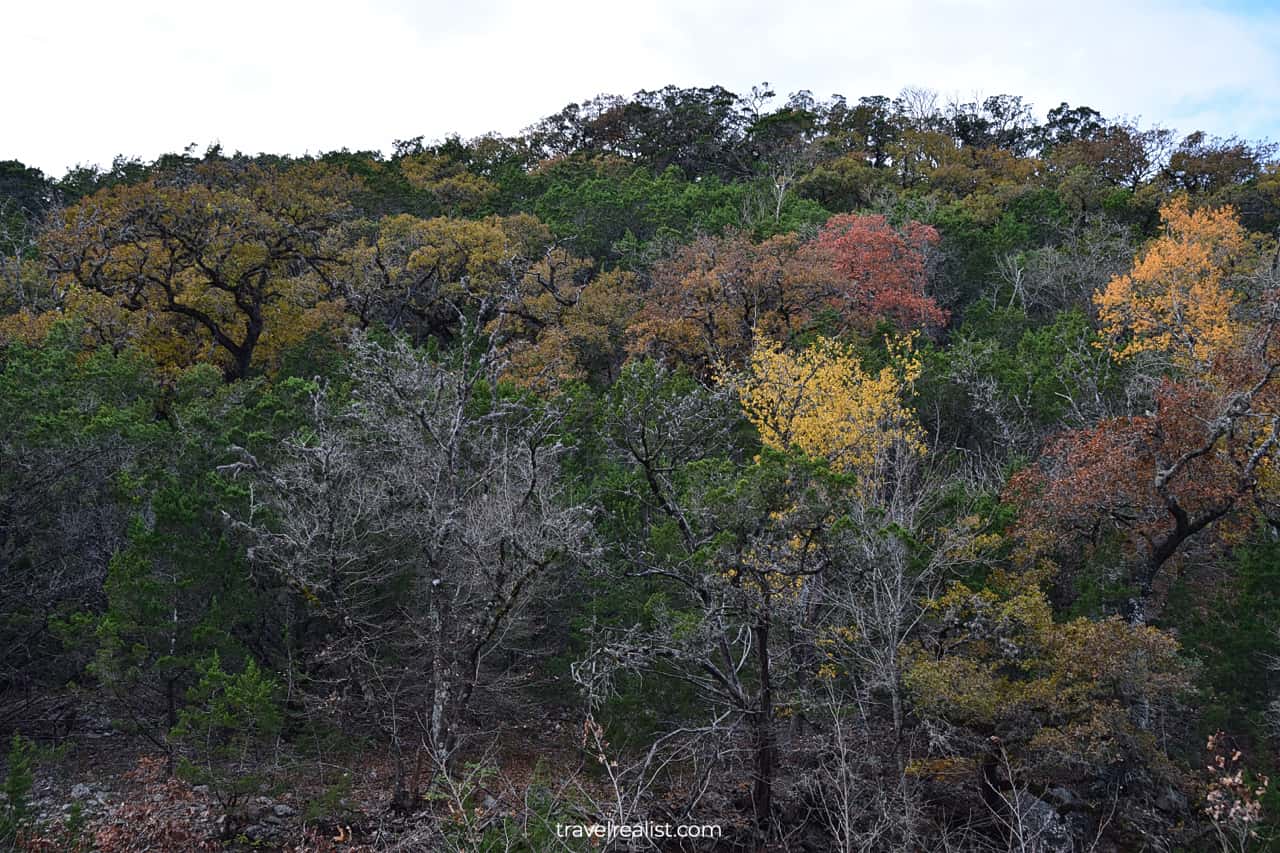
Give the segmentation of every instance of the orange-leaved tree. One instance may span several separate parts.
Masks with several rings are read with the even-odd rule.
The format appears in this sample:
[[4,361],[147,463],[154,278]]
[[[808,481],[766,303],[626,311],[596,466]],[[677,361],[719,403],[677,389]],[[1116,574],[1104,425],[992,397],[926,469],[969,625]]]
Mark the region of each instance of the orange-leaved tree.
[[1113,357],[1125,362],[1142,352],[1153,358],[1158,372],[1150,378],[1154,391],[1143,414],[1118,416],[1053,438],[1038,463],[1013,477],[1007,493],[1021,508],[1021,536],[1033,551],[1076,554],[1120,535],[1133,592],[1127,609],[1135,621],[1151,616],[1152,595],[1162,568],[1210,527],[1226,534],[1250,523],[1249,509],[1274,494],[1273,464],[1280,447],[1280,393],[1276,380],[1280,356],[1275,334],[1280,305],[1270,269],[1254,269],[1250,298],[1231,286],[1232,278],[1251,269],[1250,243],[1229,209],[1190,212],[1184,200],[1174,200],[1163,211],[1168,230],[1139,256],[1130,274],[1116,277],[1097,297],[1103,329],[1110,337]]
[[1094,297],[1102,332],[1111,339],[1116,357],[1123,359],[1145,352],[1163,353],[1178,367],[1206,371],[1217,354],[1235,347],[1243,328],[1233,316],[1238,300],[1227,281],[1245,258],[1249,238],[1231,208],[1191,210],[1186,197],[1177,197],[1160,209],[1165,231],[1140,254],[1129,273],[1115,277]]

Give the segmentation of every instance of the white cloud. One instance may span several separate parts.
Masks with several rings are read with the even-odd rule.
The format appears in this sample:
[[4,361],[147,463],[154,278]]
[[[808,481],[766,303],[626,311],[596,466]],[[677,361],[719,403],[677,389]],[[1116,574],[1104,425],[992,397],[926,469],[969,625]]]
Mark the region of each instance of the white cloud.
[[387,149],[394,138],[516,130],[576,99],[666,85],[724,85],[741,93],[765,79],[780,93],[807,87],[817,95],[895,94],[907,84],[965,96],[1006,92],[1027,96],[1041,113],[1063,100],[1178,128],[1254,137],[1280,133],[1280,16],[1262,11],[1247,15],[1190,3],[1084,0],[1072,6],[999,0],[832,3],[819,0],[653,0],[646,4],[583,0],[505,1],[465,8],[458,2],[383,0],[366,4],[232,0],[214,5],[135,0],[121,3],[59,2],[14,5],[6,10],[0,73],[8,84],[0,120],[0,158],[17,158],[58,175],[75,162],[108,162],[116,152],[148,158],[195,143],[219,141],[228,149],[298,153],[343,147]]

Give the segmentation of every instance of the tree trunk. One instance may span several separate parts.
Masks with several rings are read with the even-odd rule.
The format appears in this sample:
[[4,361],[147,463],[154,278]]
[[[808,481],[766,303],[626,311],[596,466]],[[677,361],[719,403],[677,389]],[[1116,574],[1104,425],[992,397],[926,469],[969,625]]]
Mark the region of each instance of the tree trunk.
[[407,814],[411,812],[417,794],[416,790],[411,790],[406,783],[408,776],[405,765],[403,751],[397,746],[394,750],[394,777],[393,790],[390,807],[392,811],[398,814]]
[[772,789],[776,766],[776,745],[773,724],[773,709],[768,641],[770,627],[767,615],[760,618],[753,629],[758,657],[759,698],[755,722],[755,760],[752,801],[756,823],[759,829],[766,834],[772,825]]

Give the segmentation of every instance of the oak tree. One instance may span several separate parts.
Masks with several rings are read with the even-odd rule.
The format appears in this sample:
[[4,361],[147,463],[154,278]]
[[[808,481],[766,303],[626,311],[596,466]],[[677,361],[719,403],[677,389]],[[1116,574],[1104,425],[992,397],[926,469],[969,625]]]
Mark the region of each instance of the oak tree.
[[[124,313],[117,323],[126,336],[144,335],[185,342],[176,348],[185,360],[203,357],[218,364],[229,381],[245,377],[254,365],[257,348],[271,331],[272,314],[293,297],[303,312],[333,297],[325,291],[294,294],[299,278],[310,273],[326,284],[338,259],[324,249],[324,235],[348,212],[347,197],[355,185],[343,174],[320,164],[302,163],[286,168],[210,160],[178,174],[156,175],[136,184],[112,186],[82,200],[55,216],[41,236],[40,248],[57,278],[88,293],[103,314]],[[159,331],[148,327],[158,319],[165,323]],[[89,320],[97,321],[97,311],[88,310]]]

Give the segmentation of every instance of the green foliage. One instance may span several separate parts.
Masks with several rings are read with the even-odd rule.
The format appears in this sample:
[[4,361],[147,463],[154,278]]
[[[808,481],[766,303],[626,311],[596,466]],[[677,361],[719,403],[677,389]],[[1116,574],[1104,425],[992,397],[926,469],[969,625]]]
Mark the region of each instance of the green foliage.
[[83,806],[78,800],[70,804],[63,828],[63,836],[74,849],[79,849],[82,844],[88,823],[88,818],[84,811]]
[[[1104,393],[1117,390],[1120,373],[1110,359],[1098,357],[1100,337],[1086,315],[1077,308],[1059,313],[1048,326],[1024,329],[1012,346],[1005,344],[992,353],[989,370],[999,384],[1003,397],[1012,401],[1035,422],[1046,425],[1058,422],[1067,412],[1073,400],[1081,400],[1087,381]],[[997,323],[1004,330],[996,340],[1005,339],[1024,325],[1015,319],[1010,323],[1007,311]]]
[[595,848],[586,840],[559,837],[557,826],[594,822],[588,811],[565,799],[563,792],[547,763],[539,761],[534,769],[525,794],[525,807],[517,812],[493,813],[486,786],[497,773],[497,768],[470,762],[455,779],[447,784],[441,781],[423,797],[429,802],[444,804],[450,816],[439,825],[451,849],[474,851],[478,853],[539,853],[550,850],[585,853]]
[[69,321],[55,325],[43,345],[33,348],[18,343],[0,350],[0,404],[7,416],[3,422],[5,442],[24,442],[34,446],[69,450],[88,439],[120,438],[141,441],[155,436],[157,430],[151,418],[159,392],[146,362],[131,352],[116,353],[107,348],[86,347],[82,342],[83,327],[77,322]]
[[5,578],[0,597],[0,683],[61,684],[78,676],[79,655],[68,654],[51,629],[76,611],[100,600],[101,575],[106,558],[120,545],[128,502],[138,497],[145,457],[161,446],[167,431],[154,415],[162,395],[146,363],[132,354],[84,347],[78,323],[57,323],[41,347],[14,345],[0,350],[0,469],[0,566]]
[[225,809],[232,809],[250,795],[259,791],[264,781],[264,764],[282,730],[281,687],[272,675],[263,671],[252,657],[247,658],[240,673],[229,674],[223,668],[217,652],[196,665],[201,678],[188,693],[188,706],[181,711],[177,724],[169,734],[190,753],[182,758],[178,770],[180,777],[193,784],[208,785]]
[[[436,691],[465,688],[448,714],[461,756],[494,714],[535,703],[558,714],[581,708],[574,664],[615,653],[592,710],[624,758],[644,755],[669,732],[724,712],[722,734],[756,745],[785,713],[842,701],[869,766],[932,779],[910,813],[930,828],[978,815],[1003,849],[1001,800],[1013,784],[1076,795],[1105,848],[1195,849],[1213,835],[1201,801],[1203,732],[1225,730],[1250,755],[1246,787],[1275,771],[1274,662],[1280,655],[1280,543],[1273,528],[1274,459],[1236,479],[1275,415],[1275,385],[1230,397],[1266,347],[1229,352],[1191,381],[1200,397],[1153,394],[1160,368],[1110,357],[1089,300],[1159,227],[1162,204],[1184,190],[1191,210],[1233,202],[1250,248],[1230,270],[1233,307],[1219,337],[1233,345],[1275,283],[1270,233],[1280,216],[1280,175],[1271,145],[1147,131],[1063,103],[1042,126],[1012,95],[938,112],[884,97],[819,102],[803,91],[773,110],[767,86],[744,99],[722,89],[668,89],[571,105],[519,136],[396,141],[394,153],[341,150],[313,158],[182,153],[75,169],[56,182],[14,160],[0,164],[0,686],[27,699],[72,683],[105,689],[124,719],[233,810],[300,752],[326,759],[304,819],[358,822],[355,764],[392,741],[402,771]],[[839,341],[871,376],[895,362],[889,337],[914,328],[921,375],[901,384],[902,405],[922,427],[915,453],[886,445],[859,480],[766,435],[741,414],[743,378],[702,350],[745,350],[775,313],[779,364],[824,337]],[[465,850],[574,849],[553,830],[587,814],[540,765],[521,814],[491,814],[482,794],[495,769],[458,763],[428,797],[456,808],[441,830]],[[857,245],[840,271],[854,285],[804,290],[835,269],[818,232],[834,210],[881,214],[897,228],[930,222],[942,236],[918,257],[921,301],[945,306],[950,319],[854,317],[909,266],[892,246]],[[1217,439],[1226,485],[1189,476],[1193,511],[1235,503],[1230,524],[1200,527],[1142,582],[1171,503],[1142,508],[1155,472],[1190,449],[1223,400],[1259,407]],[[810,377],[767,398],[787,424],[816,397],[821,435],[865,438],[883,427],[865,405],[833,406]],[[16,735],[9,750],[0,844],[27,822],[36,746]],[[522,577],[516,566],[564,523],[496,542],[520,513],[574,507],[583,527]],[[429,360],[397,369],[353,358],[364,339],[394,347],[399,330],[418,329]],[[835,733],[788,742],[805,756],[778,755],[778,777],[829,771]],[[501,499],[529,449],[556,459],[555,487]],[[120,237],[110,260],[56,209],[79,202],[84,226],[111,216]],[[520,622],[448,632],[450,584],[469,614],[520,613]],[[328,713],[304,716],[280,688],[287,667],[290,686],[335,690]],[[1022,498],[1050,493],[1054,477],[1078,484],[1033,523]],[[138,291],[137,249],[152,280],[171,274],[176,300]],[[659,756],[652,791],[678,788],[685,764]],[[309,209],[306,250],[254,266],[295,234]],[[216,354],[255,346],[261,331],[271,371]],[[450,428],[484,434],[434,469]],[[698,376],[636,354],[697,352]],[[287,522],[314,512],[306,550],[290,551]],[[61,232],[81,277],[51,278]],[[251,560],[249,529],[282,537],[269,573],[260,537]],[[1142,596],[1151,607],[1144,625],[1108,617]],[[335,547],[334,523],[363,513],[348,544]],[[740,760],[728,755],[709,783],[727,788]],[[283,179],[313,166],[327,177],[317,186]],[[1271,825],[1280,811],[1280,785],[1261,798]],[[1186,807],[1157,802],[1162,785],[1187,795]],[[65,837],[78,837],[86,816],[73,810]],[[130,236],[149,221],[160,229],[141,244]],[[1086,449],[1115,464],[1080,465]],[[464,394],[451,426],[440,413]]]
[[820,163],[799,181],[797,191],[803,197],[816,201],[825,209],[833,213],[851,212],[868,208],[878,198],[891,192],[892,176],[887,170],[870,165],[861,156],[847,155]]
[[1079,564],[1069,573],[1057,579],[1060,595],[1067,603],[1062,609],[1065,617],[1097,617],[1122,611],[1126,603],[1137,591],[1124,572],[1123,540],[1118,536],[1113,535],[1101,538],[1087,554],[1082,554]]
[[397,160],[385,161],[380,152],[352,152],[344,150],[323,154],[319,160],[339,167],[352,176],[360,180],[360,188],[355,197],[355,201],[361,209],[375,215],[387,215],[399,213],[410,213],[417,216],[430,216],[439,214],[439,207],[431,195],[412,186],[400,169]]
[[927,221],[937,227],[943,236],[943,253],[946,259],[945,272],[951,287],[964,303],[974,302],[984,287],[994,276],[997,260],[1005,255],[1051,243],[1067,221],[1066,210],[1054,190],[1029,188],[1006,200],[981,193],[977,193],[939,208],[935,216]]
[[170,423],[177,427],[163,454],[157,454],[139,474],[126,540],[110,561],[105,582],[106,609],[93,619],[97,649],[91,671],[115,693],[133,728],[150,731],[155,739],[175,724],[184,694],[198,679],[196,663],[215,652],[237,657],[243,653],[241,642],[263,610],[262,591],[250,573],[238,545],[225,535],[221,512],[246,498],[240,486],[215,474],[215,466],[243,461],[235,446],[263,453],[281,430],[293,426],[301,397],[288,382],[268,392],[249,382],[229,389],[212,366],[202,365],[182,373],[167,404]]
[[333,781],[324,785],[319,794],[306,800],[302,813],[304,822],[312,823],[323,821],[332,821],[340,823],[351,819],[353,808],[350,800],[353,789],[353,779],[350,771],[339,772]]
[[1265,716],[1268,705],[1274,698],[1274,665],[1280,654],[1280,542],[1265,533],[1238,548],[1226,559],[1185,574],[1172,592],[1167,617],[1168,624],[1177,629],[1186,653],[1201,663],[1205,690],[1201,702],[1199,730],[1207,734],[1221,730],[1264,743],[1270,734]]
[[212,651],[237,652],[236,632],[251,619],[256,609],[253,590],[247,585],[248,572],[236,550],[221,533],[214,517],[213,491],[170,482],[159,487],[140,516],[133,520],[126,547],[111,560],[106,585],[108,608],[97,624],[98,653],[91,671],[121,698],[137,726],[153,724],[149,708],[165,716],[168,726],[175,724],[178,704],[199,670],[197,663]]
[[10,742],[10,747],[6,760],[6,774],[3,785],[5,800],[0,809],[0,843],[13,843],[19,831],[30,816],[30,795],[34,780],[34,772],[38,749],[35,743],[15,732]]
[[546,185],[531,209],[557,236],[570,239],[573,252],[627,268],[640,267],[667,248],[685,242],[698,232],[719,233],[726,227],[740,224],[740,190],[713,178],[690,183],[675,166],[655,176],[646,169],[632,167],[621,162],[602,159],[582,163],[571,161],[551,167],[542,178]]

